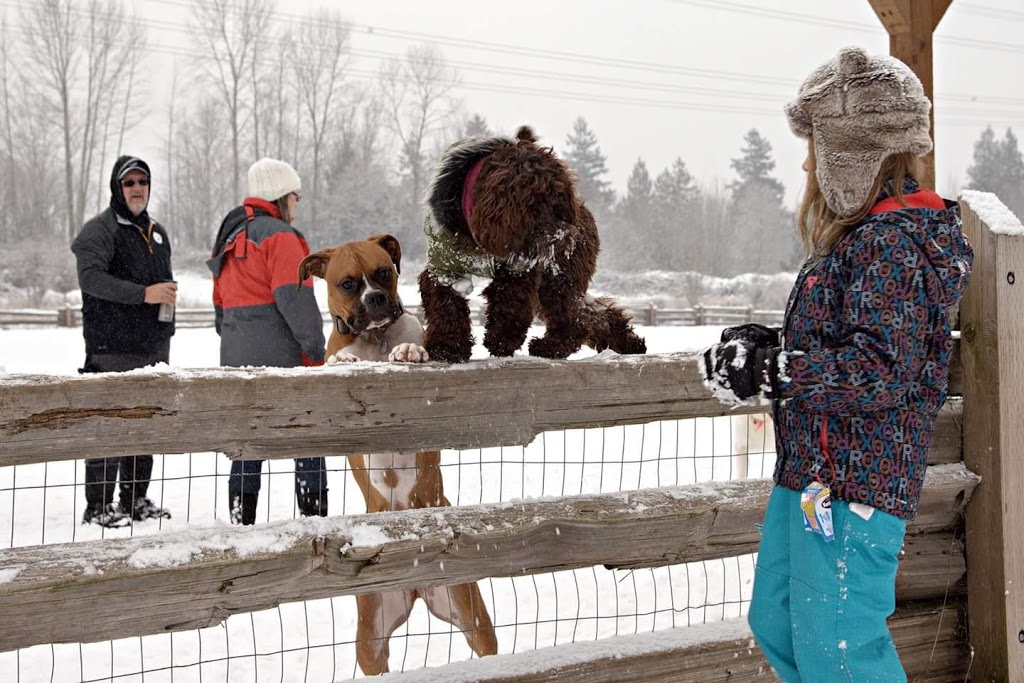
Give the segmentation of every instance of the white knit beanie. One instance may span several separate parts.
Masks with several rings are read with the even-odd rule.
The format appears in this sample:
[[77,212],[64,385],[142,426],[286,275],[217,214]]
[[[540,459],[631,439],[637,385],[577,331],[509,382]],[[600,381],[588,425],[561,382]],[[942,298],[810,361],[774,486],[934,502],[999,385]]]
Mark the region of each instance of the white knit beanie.
[[262,158],[251,165],[248,171],[249,196],[271,201],[275,201],[292,192],[298,192],[301,188],[301,180],[298,174],[291,165],[283,161],[270,158]]
[[790,127],[799,137],[813,137],[816,161],[816,175],[827,205],[841,217],[849,217],[861,210],[870,198],[871,188],[884,160],[893,154],[910,152],[918,156],[926,155],[933,147],[929,132],[929,115],[931,104],[925,95],[920,81],[910,68],[898,59],[883,55],[868,55],[862,48],[846,47],[835,58],[817,68],[802,85],[796,99],[784,107]]

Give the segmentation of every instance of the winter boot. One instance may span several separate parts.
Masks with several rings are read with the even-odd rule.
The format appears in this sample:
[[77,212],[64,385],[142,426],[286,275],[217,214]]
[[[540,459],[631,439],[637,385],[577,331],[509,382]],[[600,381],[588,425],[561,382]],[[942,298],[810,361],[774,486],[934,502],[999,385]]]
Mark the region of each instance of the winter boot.
[[152,519],[168,519],[172,517],[169,511],[156,505],[152,500],[144,496],[135,500],[133,505],[129,506],[122,503],[121,508],[125,510],[131,509],[131,518],[135,521],[142,521]]
[[296,497],[299,510],[302,516],[307,517],[317,516],[325,518],[328,514],[328,490],[324,489],[314,492],[307,492],[303,491],[297,487],[296,493]]
[[258,495],[259,494],[229,491],[229,502],[230,520],[232,524],[239,525],[251,525],[255,524]]
[[88,505],[83,513],[82,524],[95,524],[109,528],[116,528],[128,526],[131,522],[131,518],[126,513],[122,512],[118,505],[111,503],[104,505]]

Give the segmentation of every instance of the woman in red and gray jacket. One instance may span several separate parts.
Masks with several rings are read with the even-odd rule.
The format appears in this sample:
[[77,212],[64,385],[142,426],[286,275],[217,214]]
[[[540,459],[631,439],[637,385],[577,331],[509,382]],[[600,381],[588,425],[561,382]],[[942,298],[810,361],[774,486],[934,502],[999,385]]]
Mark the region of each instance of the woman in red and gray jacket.
[[[323,323],[310,278],[298,285],[298,265],[311,252],[303,235],[291,225],[300,196],[301,180],[294,168],[283,161],[263,157],[248,170],[249,196],[226,216],[218,232],[211,259],[206,263],[215,277],[213,294],[217,331],[221,338],[220,364],[233,367],[246,366],[292,367],[322,364],[325,351]],[[261,481],[262,460],[233,461],[228,486],[232,523],[254,524]],[[303,516],[327,516],[326,470],[324,457],[296,459],[296,493],[299,510]]]

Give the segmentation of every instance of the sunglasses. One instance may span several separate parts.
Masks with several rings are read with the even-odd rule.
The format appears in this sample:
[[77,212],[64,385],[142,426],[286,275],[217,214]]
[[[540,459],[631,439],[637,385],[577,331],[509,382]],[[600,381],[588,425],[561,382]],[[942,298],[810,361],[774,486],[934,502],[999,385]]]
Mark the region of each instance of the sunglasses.
[[137,183],[141,186],[145,187],[149,186],[150,182],[149,178],[144,178],[137,181],[132,179],[125,180],[121,181],[121,185],[125,188],[129,188],[133,187]]

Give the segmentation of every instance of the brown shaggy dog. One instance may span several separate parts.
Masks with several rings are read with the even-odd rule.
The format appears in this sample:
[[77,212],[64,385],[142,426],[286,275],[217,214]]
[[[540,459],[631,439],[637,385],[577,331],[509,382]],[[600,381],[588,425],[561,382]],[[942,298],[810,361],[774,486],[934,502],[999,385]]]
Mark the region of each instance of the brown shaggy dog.
[[585,344],[600,352],[607,348],[626,355],[646,352],[644,340],[635,334],[626,314],[609,299],[589,297],[586,293],[596,268],[599,245],[598,229],[591,213],[575,193],[572,173],[550,148],[538,146],[531,128],[521,127],[515,140],[504,138],[471,138],[452,145],[442,157],[428,197],[429,212],[424,227],[430,241],[427,266],[418,279],[427,328],[424,345],[433,361],[464,362],[470,358],[473,342],[468,302],[464,295],[473,275],[492,279],[483,292],[486,304],[484,345],[492,356],[509,356],[522,346],[535,315],[546,325],[546,333],[528,344],[530,355],[564,359]]

